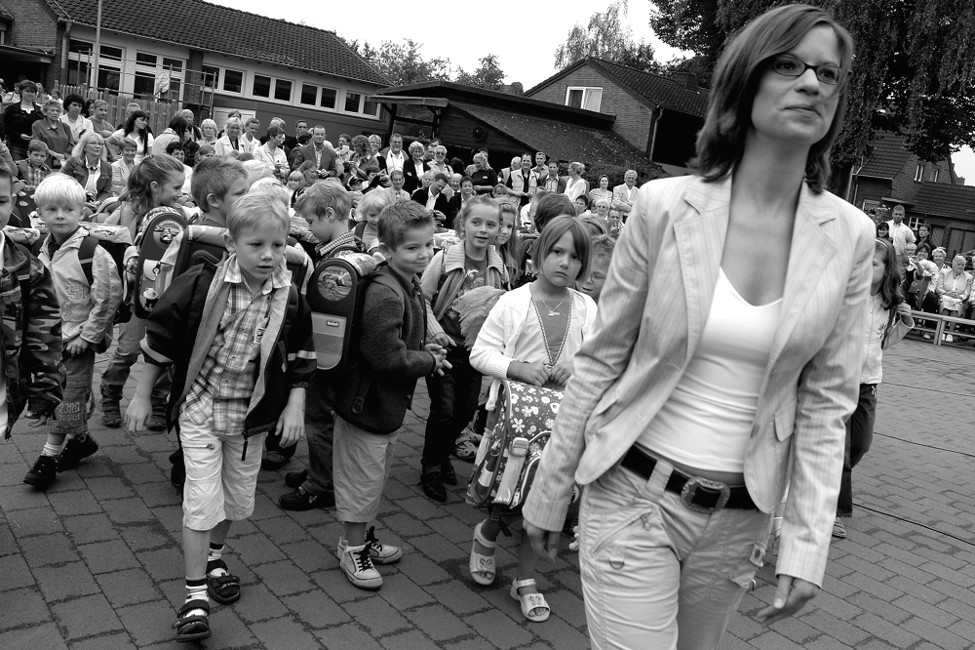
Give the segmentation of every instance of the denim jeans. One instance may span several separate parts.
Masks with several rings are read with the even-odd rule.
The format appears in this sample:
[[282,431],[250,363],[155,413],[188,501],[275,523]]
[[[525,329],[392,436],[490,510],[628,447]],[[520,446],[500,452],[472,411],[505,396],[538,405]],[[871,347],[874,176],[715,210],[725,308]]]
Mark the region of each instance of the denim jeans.
[[[119,325],[118,342],[114,355],[102,376],[100,391],[103,400],[118,401],[122,399],[124,386],[129,376],[131,368],[138,360],[141,353],[141,342],[145,335],[146,321],[133,316],[130,320]],[[163,373],[154,387],[151,400],[154,410],[165,410],[171,386],[171,380],[168,373]],[[193,342],[187,342],[190,346]]]
[[852,485],[852,470],[860,462],[871,446],[876,415],[877,384],[860,384],[859,397],[857,407],[846,424],[846,435],[844,461],[840,489],[837,506],[837,516],[844,517],[852,516],[853,508]]
[[307,478],[302,487],[306,493],[318,496],[332,491],[332,470],[334,419],[332,408],[333,399],[330,384],[325,378],[325,373],[317,373],[307,387],[305,415],[305,432],[309,453],[309,462]]
[[725,509],[710,513],[693,511],[684,504],[679,495],[664,490],[673,466],[660,460],[648,480],[617,465],[585,489],[580,514],[580,570],[592,648],[598,650],[613,648],[668,650],[706,650],[716,648],[741,599],[764,558],[772,516],[757,510]]
[[51,434],[77,435],[87,433],[87,421],[89,416],[88,403],[91,394],[95,355],[94,349],[89,345],[88,349],[78,355],[69,355],[63,352],[63,365],[65,373],[62,402],[55,408],[55,418],[50,427]]
[[469,424],[477,408],[483,376],[471,366],[469,353],[462,345],[448,349],[447,360],[453,367],[442,376],[427,377],[427,386],[430,399],[430,411],[425,429],[424,444],[421,462],[424,467],[438,466],[449,458],[460,432]]

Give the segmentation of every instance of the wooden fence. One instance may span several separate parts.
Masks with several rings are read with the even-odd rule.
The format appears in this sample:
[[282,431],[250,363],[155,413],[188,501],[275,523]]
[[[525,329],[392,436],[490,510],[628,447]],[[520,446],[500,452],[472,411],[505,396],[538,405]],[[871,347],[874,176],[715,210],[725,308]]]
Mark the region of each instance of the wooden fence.
[[70,94],[78,94],[87,100],[96,99],[103,99],[109,104],[109,112],[106,120],[114,125],[119,125],[124,123],[127,108],[130,103],[137,103],[148,115],[148,125],[153,134],[157,135],[163,132],[178,109],[176,102],[159,102],[151,100],[137,99],[127,95],[120,95],[106,91],[101,91],[85,86],[69,86],[65,85],[59,87],[62,99]]

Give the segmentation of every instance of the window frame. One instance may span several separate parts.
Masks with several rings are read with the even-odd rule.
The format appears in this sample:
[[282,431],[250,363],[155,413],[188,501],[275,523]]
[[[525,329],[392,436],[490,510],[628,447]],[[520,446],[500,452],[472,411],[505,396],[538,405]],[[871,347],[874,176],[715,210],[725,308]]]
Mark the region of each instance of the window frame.
[[[244,71],[230,68],[221,68],[220,83],[220,92],[238,95],[242,95],[246,76]],[[239,84],[237,90],[229,90],[226,85],[228,72],[239,75]]]
[[[567,86],[564,99],[564,106],[571,107],[596,112],[600,112],[601,108],[601,102],[604,90],[603,87],[589,86]],[[573,106],[570,102],[570,97],[574,91],[582,93],[579,106]],[[595,91],[599,92],[598,102],[596,108],[587,108],[587,104]]]

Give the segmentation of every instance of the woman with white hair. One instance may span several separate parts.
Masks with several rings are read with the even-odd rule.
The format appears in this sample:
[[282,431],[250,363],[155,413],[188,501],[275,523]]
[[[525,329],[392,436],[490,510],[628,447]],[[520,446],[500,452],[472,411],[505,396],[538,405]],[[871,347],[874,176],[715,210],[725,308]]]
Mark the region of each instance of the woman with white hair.
[[568,177],[564,192],[573,202],[577,197],[581,196],[585,197],[588,193],[588,183],[581,175],[584,168],[581,162],[571,162],[568,168]]
[[[960,318],[964,305],[972,295],[973,276],[965,271],[966,259],[963,255],[956,255],[953,259],[951,268],[943,270],[939,275],[936,290],[939,300],[940,314]],[[957,327],[957,323],[946,323],[944,341],[953,343],[953,337],[951,333]]]
[[85,190],[86,195],[90,201],[100,201],[111,196],[112,170],[111,166],[107,161],[106,147],[102,136],[97,133],[90,131],[83,134],[73,148],[70,156],[60,171],[76,179]]
[[235,117],[228,119],[225,125],[225,134],[215,142],[215,151],[218,156],[230,156],[232,152],[242,153],[246,150],[246,146],[242,141],[243,127],[243,123],[240,118]]
[[209,144],[215,147],[218,140],[218,128],[216,123],[214,120],[207,118],[202,121],[201,126],[202,140],[200,144]]

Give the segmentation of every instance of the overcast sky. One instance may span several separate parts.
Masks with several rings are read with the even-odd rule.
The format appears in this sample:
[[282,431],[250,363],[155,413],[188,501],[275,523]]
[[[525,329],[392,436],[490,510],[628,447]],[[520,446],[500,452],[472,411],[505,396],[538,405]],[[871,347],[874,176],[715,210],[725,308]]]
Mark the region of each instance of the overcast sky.
[[[421,51],[424,58],[448,58],[456,69],[461,67],[470,72],[477,68],[479,59],[489,53],[497,55],[507,83],[521,82],[526,90],[555,73],[554,53],[576,23],[585,25],[592,14],[609,6],[611,0],[578,0],[488,3],[482,2],[450,2],[420,3],[401,0],[382,0],[321,4],[300,0],[208,0],[214,3],[250,12],[307,24],[332,31],[346,38],[378,46],[385,40],[397,42],[410,38],[424,45]],[[628,0],[628,21],[636,40],[643,39],[653,44],[659,61],[666,62],[679,53],[656,39],[648,25],[650,0]],[[975,185],[975,154],[968,148],[953,156],[957,173],[966,178],[966,184]]]

